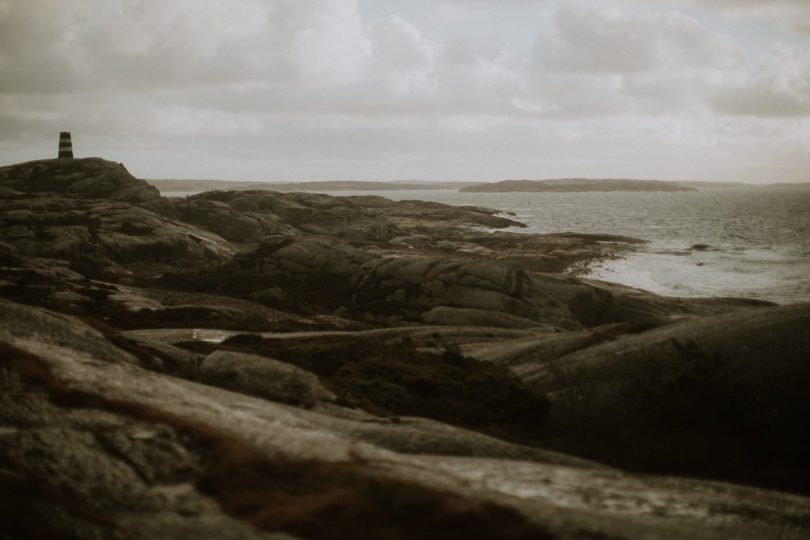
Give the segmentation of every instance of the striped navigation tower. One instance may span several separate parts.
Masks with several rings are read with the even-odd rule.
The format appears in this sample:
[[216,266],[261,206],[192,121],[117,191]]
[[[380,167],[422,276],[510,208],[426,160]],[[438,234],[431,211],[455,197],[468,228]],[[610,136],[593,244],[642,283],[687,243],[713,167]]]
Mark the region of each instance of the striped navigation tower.
[[73,152],[72,147],[71,136],[70,132],[61,132],[60,134],[59,147],[58,158],[73,158]]

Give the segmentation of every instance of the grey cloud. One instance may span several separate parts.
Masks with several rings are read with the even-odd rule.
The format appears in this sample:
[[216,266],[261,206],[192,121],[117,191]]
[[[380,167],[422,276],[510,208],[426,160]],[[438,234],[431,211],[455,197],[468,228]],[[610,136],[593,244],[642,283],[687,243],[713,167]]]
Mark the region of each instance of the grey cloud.
[[[525,35],[511,42],[511,26],[485,38],[463,28],[465,17],[452,20],[435,17],[437,2],[375,2],[375,15],[369,17],[365,2],[350,0],[71,0],[0,0],[0,159],[13,161],[23,143],[50,149],[54,132],[71,128],[85,152],[98,152],[128,163],[138,174],[272,178],[360,176],[385,178],[492,177],[571,174],[658,176],[677,171],[698,174],[702,165],[715,162],[710,149],[715,139],[752,156],[745,164],[755,171],[755,150],[762,140],[793,141],[809,136],[786,118],[807,114],[807,71],[810,61],[801,45],[792,53],[765,57],[711,23],[718,13],[744,6],[718,0],[711,17],[692,0],[669,0],[652,6],[642,0],[510,1],[506,16],[503,2],[446,0],[459,13],[480,18],[497,11],[493,26],[518,15]],[[727,121],[741,122],[733,133],[719,128]],[[773,152],[756,159],[774,160]]]
[[655,30],[637,19],[613,17],[601,10],[576,5],[559,7],[554,13],[552,26],[542,34],[535,50],[536,61],[541,69],[593,73],[625,73],[647,70],[655,66],[656,59],[655,42]]
[[795,21],[794,25],[794,29],[798,32],[802,34],[806,34],[810,35],[810,14],[809,14]]
[[798,117],[810,115],[810,47],[801,48],[778,45],[767,56],[756,63],[745,66],[731,76],[729,81],[719,88],[711,100],[712,105],[720,112],[735,115],[774,117]]
[[787,7],[806,10],[810,10],[810,7],[805,0],[699,0],[701,4],[706,4],[710,5],[734,7],[750,9],[764,9],[783,8]]
[[534,52],[536,63],[543,69],[589,73],[607,73],[632,74],[666,68],[697,67],[706,66],[711,67],[727,65],[735,53],[735,48],[731,40],[700,25],[695,19],[676,12],[652,13],[619,13],[583,4],[563,5],[554,11],[551,28],[541,35]]
[[540,36],[532,52],[531,77],[535,100],[546,116],[561,119],[625,114],[629,112],[656,115],[699,107],[715,90],[715,86],[725,71],[733,68],[742,58],[740,49],[728,38],[699,24],[695,19],[680,13],[670,12],[659,13],[607,10],[604,6],[578,3],[573,6],[562,5],[552,13],[550,26]]
[[[305,3],[280,0],[241,0],[225,3],[210,0],[167,2],[155,0],[78,0],[70,3],[54,0],[28,0],[8,6],[0,17],[1,61],[4,72],[11,73],[2,89],[20,91],[70,91],[106,88],[113,90],[169,88],[193,85],[300,79],[311,84],[341,78],[352,68],[347,61],[355,61],[367,45],[361,34],[361,21],[349,1],[313,0]],[[50,87],[41,85],[43,74],[49,74]]]
[[765,16],[775,20],[782,21],[783,26],[799,34],[810,34],[810,3],[805,0],[692,0],[694,5],[698,4],[703,7],[712,8],[726,14],[756,16]]
[[[807,43],[791,45],[784,44],[793,40],[786,34],[785,40],[774,43],[758,57],[750,58],[731,71],[709,100],[712,106],[721,113],[739,116],[788,118],[810,116],[810,47]],[[781,21],[783,28],[792,28],[800,33],[810,33],[810,3],[803,0],[774,0],[767,2],[752,0],[710,0],[709,4],[734,12],[752,15],[760,14],[764,17]]]
[[756,85],[720,92],[712,101],[713,105],[720,111],[728,114],[773,117],[793,117],[810,115],[810,92],[805,91],[803,95],[781,91],[766,85]]

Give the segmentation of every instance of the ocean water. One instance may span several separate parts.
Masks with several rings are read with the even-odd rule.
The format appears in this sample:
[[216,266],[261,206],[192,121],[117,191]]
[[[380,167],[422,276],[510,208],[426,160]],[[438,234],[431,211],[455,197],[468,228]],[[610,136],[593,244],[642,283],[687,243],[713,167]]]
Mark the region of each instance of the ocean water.
[[368,192],[329,192],[330,196],[379,195],[395,200],[418,199],[457,205],[477,205],[512,213],[529,228],[509,230],[528,233],[579,232],[624,235],[648,241],[629,256],[593,266],[587,277],[616,282],[666,295],[687,297],[730,296],[760,299],[786,304],[810,301],[810,190],[770,189],[707,189],[691,192],[486,193],[464,193],[447,190]]
[[[532,233],[577,232],[626,235],[648,241],[638,251],[621,260],[609,261],[592,267],[588,277],[621,283],[666,295],[689,297],[710,296],[731,296],[761,299],[784,304],[810,301],[810,190],[770,189],[709,189],[691,192],[485,193],[463,193],[452,191],[400,191],[375,194],[394,199],[420,199],[459,205],[478,205],[514,213],[517,220],[525,223],[529,228],[513,231]],[[359,193],[335,192],[331,195],[369,194]],[[703,244],[702,250],[692,247]]]

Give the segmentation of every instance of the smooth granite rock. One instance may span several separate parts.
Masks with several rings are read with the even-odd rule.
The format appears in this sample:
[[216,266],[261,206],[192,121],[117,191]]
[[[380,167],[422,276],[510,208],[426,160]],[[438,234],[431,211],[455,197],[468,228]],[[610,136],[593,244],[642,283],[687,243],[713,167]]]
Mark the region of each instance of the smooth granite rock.
[[311,406],[320,401],[335,401],[335,395],[322,386],[316,375],[292,365],[269,358],[229,351],[215,351],[204,358],[199,368],[197,376],[201,381],[214,386],[219,386],[266,399],[304,406]]

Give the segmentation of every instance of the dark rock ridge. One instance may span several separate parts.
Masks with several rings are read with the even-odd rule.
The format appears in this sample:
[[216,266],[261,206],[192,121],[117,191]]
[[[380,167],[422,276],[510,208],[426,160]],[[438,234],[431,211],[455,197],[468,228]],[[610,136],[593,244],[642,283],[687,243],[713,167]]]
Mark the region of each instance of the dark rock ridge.
[[508,344],[467,351],[473,357],[510,366],[526,383],[550,396],[554,412],[549,428],[562,442],[561,448],[616,465],[654,471],[666,468],[672,472],[790,487],[795,490],[810,491],[810,465],[804,457],[810,449],[810,440],[804,427],[810,414],[810,403],[803,389],[810,381],[810,334],[805,330],[810,322],[810,304],[772,307],[740,313],[714,315],[619,338],[615,328],[524,338]]
[[6,195],[16,192],[27,194],[47,192],[68,197],[96,199],[107,199],[134,202],[143,202],[160,198],[159,190],[144,181],[134,178],[126,169],[123,164],[118,164],[98,158],[82,158],[80,159],[54,159],[33,161],[4,167],[0,167],[0,183]]
[[572,192],[595,191],[698,191],[695,187],[687,186],[672,182],[653,180],[610,179],[595,179],[571,178],[569,179],[530,180],[506,180],[499,182],[482,184],[465,187],[459,190],[465,192]]
[[344,238],[348,240],[389,241],[394,238],[429,232],[431,226],[437,226],[449,231],[460,226],[475,226],[496,228],[526,227],[521,223],[500,215],[492,210],[472,206],[456,207],[421,201],[407,201],[395,202],[378,196],[332,197],[327,195],[296,193],[280,193],[264,191],[229,191],[225,192],[208,192],[183,199],[173,201],[178,217],[227,236],[236,242],[252,242],[271,234],[282,232],[293,232]]
[[5,198],[0,215],[0,240],[13,247],[19,255],[66,261],[79,271],[99,276],[129,275],[135,266],[145,263],[164,263],[174,267],[182,261],[199,264],[227,261],[235,254],[235,249],[217,235],[155,213],[146,207],[112,200],[87,200],[40,195],[36,196]]
[[116,163],[94,159],[32,162],[0,169],[0,538],[753,538],[805,538],[810,530],[810,444],[806,431],[810,308],[806,305],[783,307],[740,299],[679,299],[577,277],[590,262],[632,251],[639,241],[617,236],[576,234],[532,235],[495,229],[519,228],[519,223],[492,210],[423,202],[266,191],[205,193],[184,199],[165,199]]

